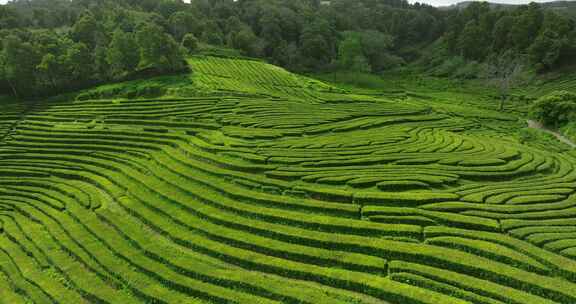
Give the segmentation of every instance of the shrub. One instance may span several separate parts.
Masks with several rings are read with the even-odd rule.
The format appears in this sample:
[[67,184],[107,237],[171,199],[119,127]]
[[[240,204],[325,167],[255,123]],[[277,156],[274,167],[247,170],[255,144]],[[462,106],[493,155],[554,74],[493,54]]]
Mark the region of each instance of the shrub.
[[576,94],[568,91],[557,91],[539,99],[532,105],[530,113],[532,118],[541,122],[545,125],[550,127],[559,128],[576,119]]

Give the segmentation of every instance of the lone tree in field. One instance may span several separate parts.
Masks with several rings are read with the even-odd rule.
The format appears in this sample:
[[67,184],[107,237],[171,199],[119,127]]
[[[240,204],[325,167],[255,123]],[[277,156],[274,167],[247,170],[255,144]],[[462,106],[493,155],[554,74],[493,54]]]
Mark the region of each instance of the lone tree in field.
[[527,81],[527,76],[528,72],[523,60],[511,52],[507,52],[495,57],[487,64],[486,72],[489,83],[493,86],[496,87],[500,96],[500,103],[499,110],[503,111],[511,89]]

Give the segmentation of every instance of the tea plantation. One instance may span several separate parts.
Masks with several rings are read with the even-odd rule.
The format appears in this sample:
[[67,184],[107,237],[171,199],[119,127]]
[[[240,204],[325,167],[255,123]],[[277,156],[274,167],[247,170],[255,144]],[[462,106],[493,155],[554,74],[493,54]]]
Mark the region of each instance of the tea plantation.
[[460,105],[414,97],[403,98],[349,91],[257,61],[198,56],[189,60],[194,73],[166,87],[162,98],[111,98],[106,90],[123,91],[116,85],[85,92],[72,101],[58,100],[46,103],[3,106],[0,123],[0,303],[374,303],[423,304],[478,303],[487,304],[576,303],[576,152],[553,140],[548,144],[523,142],[513,135],[525,125],[516,116],[474,107],[472,102]]

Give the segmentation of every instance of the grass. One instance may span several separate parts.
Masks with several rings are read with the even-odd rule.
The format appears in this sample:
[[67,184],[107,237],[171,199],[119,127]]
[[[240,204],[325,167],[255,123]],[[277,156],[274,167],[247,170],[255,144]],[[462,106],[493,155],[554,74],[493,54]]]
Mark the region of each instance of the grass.
[[193,73],[102,86],[25,107],[7,102],[0,117],[0,303],[420,303],[576,303],[576,247],[573,221],[576,214],[576,155],[539,131],[525,128],[520,101],[511,103],[508,112],[498,112],[490,91],[478,83],[461,83],[409,73],[379,76],[346,74],[331,75],[301,76],[263,62],[224,54],[209,57],[208,53],[189,58]]

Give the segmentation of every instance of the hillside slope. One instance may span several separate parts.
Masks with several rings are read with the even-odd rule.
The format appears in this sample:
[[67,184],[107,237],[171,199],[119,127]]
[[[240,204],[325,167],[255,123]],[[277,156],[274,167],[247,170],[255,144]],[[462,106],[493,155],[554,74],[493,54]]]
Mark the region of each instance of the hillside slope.
[[576,151],[557,152],[527,146],[502,133],[518,124],[514,117],[481,118],[482,111],[461,105],[441,111],[418,100],[401,100],[351,94],[324,83],[294,75],[263,63],[210,57],[190,59],[195,74],[160,84],[167,96],[150,99],[84,99],[107,91],[122,92],[117,86],[85,91],[81,100],[4,107],[0,119],[0,303],[500,303],[576,303]]

